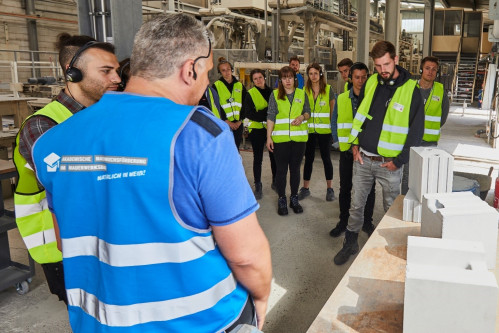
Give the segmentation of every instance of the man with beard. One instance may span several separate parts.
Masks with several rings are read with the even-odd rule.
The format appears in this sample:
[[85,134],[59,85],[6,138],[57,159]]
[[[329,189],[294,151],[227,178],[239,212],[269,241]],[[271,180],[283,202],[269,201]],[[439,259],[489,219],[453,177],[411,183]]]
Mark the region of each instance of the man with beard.
[[52,102],[26,119],[21,128],[16,138],[16,145],[13,156],[15,165],[19,175],[19,179],[14,196],[16,217],[16,223],[31,256],[36,262],[40,263],[44,271],[50,291],[68,304],[65,287],[61,253],[57,247],[52,216],[46,205],[46,196],[43,186],[39,184],[33,171],[32,148],[36,140],[49,129],[64,121],[72,115],[97,102],[107,90],[116,90],[121,80],[117,72],[119,64],[114,53],[114,45],[107,43],[101,43],[88,36],[71,36],[66,33],[59,35],[56,46],[59,51],[59,61],[65,76],[66,86]]
[[353,144],[352,151],[354,160],[353,173],[353,191],[350,212],[350,216],[342,248],[334,258],[335,264],[340,265],[345,263],[351,255],[356,254],[359,249],[357,240],[359,232],[363,224],[365,204],[373,184],[377,180],[383,188],[383,201],[385,213],[389,208],[394,200],[400,193],[400,187],[402,171],[401,167],[408,161],[410,147],[419,145],[423,136],[424,124],[423,101],[416,82],[410,79],[409,72],[396,64],[398,60],[394,45],[387,41],[379,41],[374,46],[371,53],[377,73],[371,76],[363,87],[359,97],[360,104],[354,119],[348,142]]

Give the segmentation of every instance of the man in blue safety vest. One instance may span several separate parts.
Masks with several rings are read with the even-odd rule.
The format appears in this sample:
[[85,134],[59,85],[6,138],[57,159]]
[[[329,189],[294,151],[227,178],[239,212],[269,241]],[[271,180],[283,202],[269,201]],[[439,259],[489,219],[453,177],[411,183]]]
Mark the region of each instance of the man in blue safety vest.
[[258,222],[255,212],[259,206],[248,183],[228,125],[214,116],[211,111],[197,105],[209,82],[208,73],[213,66],[210,34],[201,22],[186,14],[157,15],[143,25],[135,37],[130,65],[131,76],[123,93],[106,93],[99,102],[46,133],[36,143],[33,153],[37,174],[47,193],[49,207],[55,214],[60,232],[69,306],[69,318],[73,332],[107,332],[117,329],[122,332],[229,332],[239,324],[263,326],[271,282],[271,264],[269,244]]

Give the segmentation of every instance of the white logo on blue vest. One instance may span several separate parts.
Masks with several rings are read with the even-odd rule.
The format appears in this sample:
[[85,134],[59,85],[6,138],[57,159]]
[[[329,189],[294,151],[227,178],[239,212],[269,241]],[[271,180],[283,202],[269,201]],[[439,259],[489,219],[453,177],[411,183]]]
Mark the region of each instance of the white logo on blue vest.
[[45,157],[43,161],[47,164],[47,172],[56,172],[59,167],[60,163],[61,157],[54,153],[52,153]]

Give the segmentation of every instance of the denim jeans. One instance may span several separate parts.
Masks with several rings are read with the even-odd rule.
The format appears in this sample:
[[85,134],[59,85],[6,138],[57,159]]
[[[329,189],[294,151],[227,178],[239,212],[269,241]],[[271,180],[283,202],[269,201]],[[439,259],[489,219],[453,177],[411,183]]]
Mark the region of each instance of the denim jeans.
[[379,166],[384,163],[380,161],[374,161],[364,156],[362,164],[354,160],[353,171],[353,180],[352,201],[350,211],[350,217],[347,229],[348,231],[356,233],[360,232],[364,221],[364,210],[368,196],[371,190],[373,182],[377,180],[381,184],[383,195],[383,205],[385,213],[389,209],[395,199],[400,193],[400,189],[402,170],[401,168],[391,172],[387,168]]

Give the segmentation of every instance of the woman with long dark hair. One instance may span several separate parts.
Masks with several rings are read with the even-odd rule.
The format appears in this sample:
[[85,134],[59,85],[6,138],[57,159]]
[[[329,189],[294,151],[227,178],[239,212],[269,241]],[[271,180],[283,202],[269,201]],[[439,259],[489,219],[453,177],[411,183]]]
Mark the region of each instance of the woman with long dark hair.
[[303,174],[303,187],[300,189],[299,196],[300,201],[310,194],[309,186],[312,173],[316,145],[318,143],[323,164],[327,188],[326,193],[326,201],[332,201],[336,198],[332,188],[333,168],[330,153],[332,140],[331,133],[331,117],[335,102],[335,95],[330,85],[326,83],[322,69],[318,63],[312,63],[307,68],[307,74],[308,78],[306,82],[305,91],[311,110],[311,117],[308,123],[309,138],[306,145],[305,158],[305,162]]
[[290,206],[295,213],[302,213],[303,209],[298,200],[298,191],[300,180],[300,166],[305,150],[305,146],[308,139],[307,121],[310,117],[310,110],[309,103],[302,89],[297,88],[298,84],[295,71],[290,66],[285,66],[279,72],[279,77],[278,88],[270,95],[267,120],[267,147],[274,155],[276,162],[276,177],[275,181],[279,197],[278,202],[278,215],[287,215],[288,213],[286,197],[285,193],[288,168],[290,172],[290,185],[291,189]]

